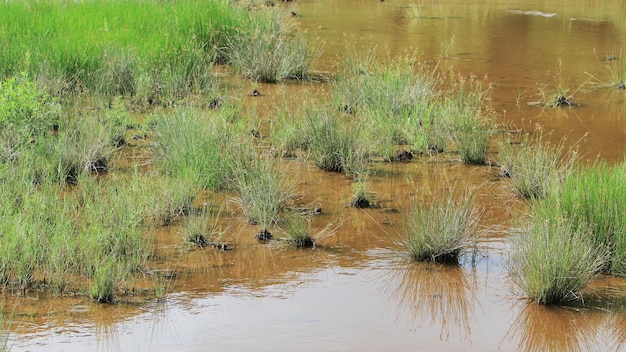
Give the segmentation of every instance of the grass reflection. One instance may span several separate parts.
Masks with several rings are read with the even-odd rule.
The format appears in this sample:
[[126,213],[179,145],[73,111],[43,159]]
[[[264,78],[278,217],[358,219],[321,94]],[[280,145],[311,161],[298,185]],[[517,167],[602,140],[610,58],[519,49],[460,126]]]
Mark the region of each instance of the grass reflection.
[[457,336],[462,339],[468,339],[471,335],[471,321],[477,301],[474,295],[474,283],[468,278],[465,270],[459,266],[430,263],[411,263],[391,273],[387,287],[390,300],[397,304],[397,321],[407,317],[413,323],[414,329],[418,329],[422,323],[429,321],[432,326],[441,325],[440,340],[447,340],[452,336]]
[[508,332],[508,336],[519,336],[518,351],[571,351],[594,350],[594,342],[599,336],[599,329],[602,324],[604,315],[597,312],[593,312],[545,306],[536,304],[530,304],[522,308]]

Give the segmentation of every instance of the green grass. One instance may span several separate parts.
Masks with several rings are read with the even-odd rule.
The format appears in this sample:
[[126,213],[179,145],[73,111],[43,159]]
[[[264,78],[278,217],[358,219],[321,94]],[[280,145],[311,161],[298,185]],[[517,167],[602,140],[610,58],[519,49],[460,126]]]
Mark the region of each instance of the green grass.
[[368,151],[373,148],[373,143],[366,138],[364,125],[355,119],[331,110],[323,109],[309,111],[305,119],[304,133],[310,137],[309,154],[316,166],[325,171],[344,173],[347,177],[356,177],[367,172],[367,163]]
[[524,226],[522,232],[513,237],[510,261],[510,272],[514,283],[531,300],[541,304],[558,304],[583,300],[582,292],[586,285],[593,280],[605,264],[606,254],[606,247],[594,242],[590,226],[578,226],[571,218],[564,217],[564,213],[558,204],[546,203],[539,203],[533,207],[533,214],[528,224]]
[[261,82],[274,83],[286,79],[302,79],[306,77],[312,64],[319,56],[321,52],[319,48],[315,48],[303,34],[295,35],[284,26],[286,14],[282,8],[265,10],[269,15],[261,21],[252,21],[250,28],[244,28],[235,33],[228,41],[227,56],[235,71],[248,78]]
[[[70,2],[51,0],[33,2],[7,2],[0,5],[0,43],[3,49],[0,55],[0,77],[8,77],[24,71],[45,84],[54,95],[62,95],[89,92],[108,95],[132,95],[146,98],[152,95],[159,95],[167,102],[189,93],[201,93],[212,85],[211,68],[214,62],[224,62],[229,59],[225,54],[233,38],[246,34],[240,41],[250,41],[249,35],[268,36],[275,34],[276,18],[268,11],[251,11],[226,0],[202,1],[197,0],[164,2],[152,0],[138,2],[119,0],[105,0]],[[292,39],[284,35],[278,43],[294,43],[286,49],[290,59],[297,59],[299,55],[312,53],[304,46],[302,37],[297,36]],[[297,76],[307,68],[294,66],[289,70],[289,75]],[[311,56],[305,56],[300,62],[307,62]],[[263,50],[274,50],[267,46]]]
[[160,170],[165,174],[176,178],[191,179],[201,188],[216,190],[231,187],[232,169],[229,163],[230,157],[230,149],[240,141],[234,137],[239,135],[239,130],[216,113],[187,109],[178,109],[171,113],[159,113],[154,116],[156,127],[155,133],[157,164]]
[[434,71],[419,63],[415,57],[409,56],[391,60],[391,64],[379,64],[374,61],[374,52],[370,51],[365,54],[350,54],[345,60],[343,70],[338,79],[331,84],[331,94],[333,102],[338,109],[352,114],[368,126],[369,137],[378,147],[377,154],[392,160],[398,144],[409,144],[417,152],[425,152],[428,148],[428,137],[433,119],[430,109],[437,96],[438,79]]
[[236,201],[240,206],[249,223],[258,224],[264,231],[268,229],[279,221],[288,204],[295,197],[295,184],[290,176],[281,170],[277,161],[267,156],[256,156],[254,149],[246,152],[247,156],[238,160],[235,167],[234,188],[237,194]]
[[482,88],[481,82],[461,79],[456,84],[451,94],[447,96],[443,108],[449,119],[450,133],[452,140],[456,145],[462,161],[467,164],[477,164],[482,165],[486,163],[487,159],[487,150],[490,138],[495,128],[495,120],[490,111],[484,108],[484,102],[490,90]]
[[577,170],[567,179],[560,192],[549,200],[550,204],[559,203],[566,216],[572,220],[572,226],[576,228],[590,228],[595,245],[608,247],[611,255],[604,268],[619,276],[626,276],[626,221],[624,217],[626,213],[626,163],[610,167],[602,162],[589,168]]
[[507,141],[499,147],[499,159],[504,174],[510,177],[518,193],[525,198],[532,199],[542,199],[558,191],[565,180],[571,173],[577,159],[577,154],[572,150],[565,151],[563,142],[557,145],[550,145],[545,142],[542,133],[534,138],[528,136],[524,137],[519,146],[515,146]]
[[472,208],[470,195],[466,195],[456,202],[451,194],[442,199],[435,199],[429,203],[415,202],[409,211],[403,215],[406,237],[403,243],[406,251],[415,261],[427,261],[443,263],[458,263],[461,252],[473,243],[475,226],[480,214]]

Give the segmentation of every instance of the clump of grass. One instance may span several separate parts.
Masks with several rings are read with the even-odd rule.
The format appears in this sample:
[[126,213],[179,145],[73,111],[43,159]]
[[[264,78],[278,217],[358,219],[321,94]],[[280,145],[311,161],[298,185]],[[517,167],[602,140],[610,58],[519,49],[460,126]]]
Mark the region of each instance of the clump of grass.
[[310,248],[315,246],[316,238],[313,237],[312,232],[310,219],[296,212],[290,212],[285,218],[281,227],[284,231],[284,236],[277,238],[280,242],[285,244],[290,247],[303,248]]
[[201,212],[198,214],[193,214],[184,218],[183,225],[183,231],[185,243],[200,247],[212,246],[212,247],[223,250],[228,250],[233,248],[228,244],[223,242],[223,238],[228,228],[223,226],[220,220],[221,210],[215,214],[211,214],[211,209],[208,208],[208,205],[204,205]]
[[102,303],[112,303],[114,300],[114,292],[116,279],[112,261],[108,260],[104,263],[102,263],[97,267],[95,268],[95,272],[93,278],[93,283],[90,290],[91,298],[97,302]]
[[309,149],[311,142],[311,136],[306,134],[304,119],[300,118],[304,114],[300,115],[300,112],[292,113],[291,111],[298,107],[288,107],[284,106],[277,111],[275,120],[272,121],[270,135],[272,145],[276,150],[280,157],[288,158],[296,156],[298,150],[305,151]]
[[215,190],[229,188],[232,171],[229,165],[229,148],[236,143],[234,138],[236,134],[235,128],[219,116],[188,109],[178,109],[171,114],[161,113],[155,115],[156,127],[155,135],[156,145],[157,164],[163,173],[176,178],[193,179],[199,187]]
[[565,215],[570,219],[574,228],[590,228],[595,245],[599,247],[607,247],[610,251],[610,257],[607,261],[604,269],[621,276],[626,276],[626,221],[624,217],[626,213],[626,163],[611,167],[605,164],[601,163],[589,168],[577,170],[565,181],[560,192],[549,199],[552,205],[558,202]]
[[175,220],[192,212],[194,199],[200,190],[193,179],[187,179],[180,177],[174,178],[162,176],[160,177],[146,180],[147,188],[146,192],[149,192],[154,200],[153,205],[147,210],[148,216],[158,224],[162,226],[167,226],[172,224]]
[[510,271],[515,285],[521,289],[529,299],[541,304],[556,304],[582,300],[582,291],[589,282],[594,278],[604,265],[606,257],[606,247],[594,243],[590,227],[584,226],[577,226],[570,218],[564,217],[561,208],[552,204],[547,205],[539,204],[533,208],[533,215],[529,223],[518,236],[513,237]]
[[[244,214],[250,223],[259,225],[263,231],[267,231],[273,225],[280,220],[280,217],[286,206],[294,197],[295,184],[290,176],[281,171],[276,160],[266,156],[259,156],[250,158],[240,159],[235,166],[234,187],[237,194],[236,201],[240,206]],[[245,163],[240,162],[247,159]]]
[[429,106],[434,100],[438,81],[434,71],[421,64],[412,56],[402,57],[392,61],[391,65],[377,64],[375,60],[374,51],[368,51],[365,55],[352,54],[345,60],[342,74],[332,85],[331,95],[335,106],[341,111],[350,113],[367,126],[368,137],[377,147],[377,154],[392,160],[398,144],[410,144],[421,152],[427,148],[413,141],[421,139],[427,140],[433,116],[429,114]]
[[461,252],[473,243],[475,226],[480,214],[471,207],[471,195],[466,195],[456,202],[451,194],[442,199],[436,199],[427,204],[416,202],[404,217],[405,232],[407,237],[403,243],[405,249],[415,261],[428,261],[442,263],[458,263]]
[[239,32],[231,38],[227,50],[229,60],[235,70],[245,77],[261,82],[274,83],[284,79],[301,79],[306,77],[310,67],[320,53],[319,48],[311,47],[310,43],[302,33],[292,34],[283,24],[284,12],[280,9],[275,10],[267,9],[270,15],[262,21],[253,22],[252,27]]
[[509,143],[505,143],[500,146],[499,151],[502,174],[511,178],[518,193],[525,198],[536,199],[544,198],[550,194],[556,192],[565,180],[571,173],[577,159],[577,154],[572,150],[565,151],[563,141],[558,145],[552,146],[543,141],[543,133],[539,134],[533,141],[528,135],[524,138],[519,146],[513,146]]
[[327,109],[308,112],[305,122],[305,133],[311,137],[309,153],[318,168],[326,171],[343,173],[350,178],[357,175],[366,173],[368,151],[372,146],[366,138],[363,125],[357,121],[343,116]]
[[446,106],[445,111],[453,116],[450,118],[451,130],[451,138],[457,147],[462,161],[467,164],[477,164],[482,165],[486,163],[487,157],[487,150],[490,138],[495,126],[495,121],[489,111],[484,110],[483,104],[489,90],[483,90],[480,82],[472,81],[461,79],[457,84],[453,93],[445,102]]

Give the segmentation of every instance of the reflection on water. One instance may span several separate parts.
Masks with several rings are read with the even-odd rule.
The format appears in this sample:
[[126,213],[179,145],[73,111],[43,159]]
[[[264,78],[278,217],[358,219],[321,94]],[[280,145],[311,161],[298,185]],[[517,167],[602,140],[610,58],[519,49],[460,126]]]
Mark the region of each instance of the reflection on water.
[[597,305],[593,302],[589,302],[585,308],[567,307],[550,307],[534,304],[527,304],[520,309],[507,334],[509,338],[518,341],[518,350],[530,352],[541,351],[551,352],[564,351],[620,351],[625,347],[626,335],[626,316],[624,315],[623,304],[618,301],[603,301],[601,305]]
[[413,329],[418,329],[425,321],[441,327],[439,338],[445,340],[457,336],[463,339],[471,339],[471,326],[470,322],[473,318],[475,309],[478,302],[474,295],[475,282],[469,279],[466,272],[461,266],[445,265],[430,263],[409,263],[396,270],[391,271],[385,288],[391,300],[397,304],[397,312],[399,320],[404,320],[403,314],[407,316],[414,325]]

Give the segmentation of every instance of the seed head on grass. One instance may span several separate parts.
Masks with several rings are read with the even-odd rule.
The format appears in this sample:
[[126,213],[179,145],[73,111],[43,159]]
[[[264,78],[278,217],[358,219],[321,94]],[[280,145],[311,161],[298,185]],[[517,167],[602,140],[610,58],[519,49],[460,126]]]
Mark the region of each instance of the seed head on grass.
[[443,263],[458,263],[461,252],[474,242],[474,229],[480,215],[470,205],[471,195],[466,195],[459,201],[455,201],[451,194],[445,198],[434,200],[430,204],[415,203],[404,217],[404,221],[407,238],[404,242],[405,249],[415,261],[427,261]]

